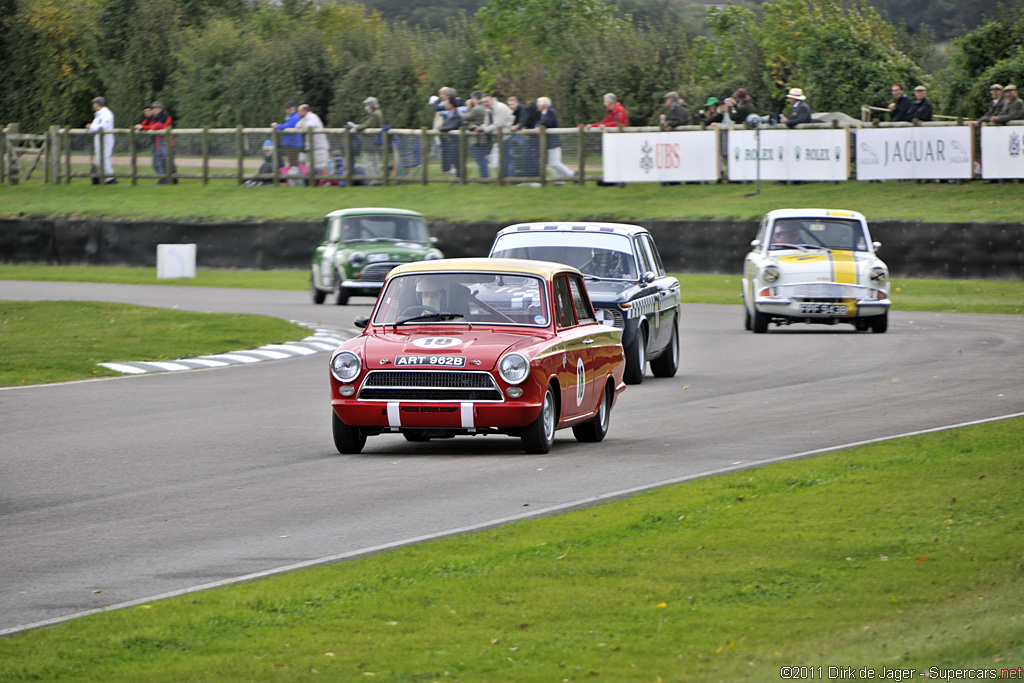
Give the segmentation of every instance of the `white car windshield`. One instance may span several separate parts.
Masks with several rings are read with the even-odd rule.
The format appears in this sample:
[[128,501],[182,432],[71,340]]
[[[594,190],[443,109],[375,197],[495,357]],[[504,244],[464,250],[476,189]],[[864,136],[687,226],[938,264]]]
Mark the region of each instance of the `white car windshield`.
[[775,221],[768,250],[803,249],[812,248],[834,250],[867,251],[868,247],[864,229],[859,221],[828,218],[784,218]]
[[545,281],[538,277],[528,275],[484,272],[464,272],[452,273],[430,272],[404,275],[390,279],[380,297],[373,321],[377,325],[406,325],[448,323],[455,324],[491,324],[547,327],[550,320],[546,294],[547,290]]
[[332,217],[328,218],[325,237],[328,242],[394,241],[425,242],[429,241],[429,234],[424,218],[412,216],[364,215],[362,216]]
[[630,239],[626,235],[588,231],[522,231],[506,233],[500,236],[492,248],[490,257],[542,260],[573,266],[586,275],[602,278],[636,280],[638,276]]

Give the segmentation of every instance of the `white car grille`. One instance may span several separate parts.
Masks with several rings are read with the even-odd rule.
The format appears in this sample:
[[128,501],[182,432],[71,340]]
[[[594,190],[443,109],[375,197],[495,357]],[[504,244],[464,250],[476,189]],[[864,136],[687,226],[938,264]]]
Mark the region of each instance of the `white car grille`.
[[799,284],[781,285],[776,288],[776,296],[795,299],[812,299],[816,300],[829,299],[859,299],[872,298],[870,289],[862,286],[828,283],[797,283]]

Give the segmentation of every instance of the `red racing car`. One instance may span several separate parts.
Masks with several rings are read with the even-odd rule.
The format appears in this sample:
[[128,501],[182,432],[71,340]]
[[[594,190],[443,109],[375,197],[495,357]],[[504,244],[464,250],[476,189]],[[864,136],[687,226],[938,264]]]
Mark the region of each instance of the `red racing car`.
[[415,442],[471,434],[502,434],[520,437],[527,453],[548,453],[558,429],[571,427],[578,441],[598,442],[605,438],[616,397],[625,388],[621,330],[598,322],[580,271],[560,264],[514,259],[445,259],[402,265],[391,271],[371,315],[356,318],[355,324],[365,332],[341,345],[330,358],[330,378],[334,441],[340,453],[360,453],[368,436],[391,432]]

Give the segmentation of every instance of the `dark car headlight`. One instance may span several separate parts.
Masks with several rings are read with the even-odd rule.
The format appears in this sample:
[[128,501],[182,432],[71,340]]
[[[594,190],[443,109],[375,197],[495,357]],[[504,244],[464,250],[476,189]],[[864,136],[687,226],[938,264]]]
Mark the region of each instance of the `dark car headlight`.
[[330,364],[331,371],[335,378],[342,382],[350,382],[356,378],[359,374],[361,369],[361,362],[357,355],[349,351],[341,351],[332,357]]
[[365,262],[366,256],[363,252],[355,251],[350,254],[348,260],[349,264],[354,268],[360,268]]

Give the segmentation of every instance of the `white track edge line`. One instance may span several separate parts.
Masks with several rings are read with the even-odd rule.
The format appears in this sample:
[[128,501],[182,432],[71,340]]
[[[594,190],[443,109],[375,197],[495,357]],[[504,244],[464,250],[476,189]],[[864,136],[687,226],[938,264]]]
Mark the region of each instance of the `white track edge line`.
[[255,580],[289,572],[366,556],[412,544],[483,530],[497,526],[565,511],[619,498],[657,488],[774,463],[837,451],[896,439],[916,436],[1022,417],[1024,412],[1010,414],[854,442],[755,461],[746,462],[594,496],[537,510],[447,530],[377,545],[221,580],[59,617],[0,630],[0,637],[54,625],[65,621],[100,613],[119,610],[202,591]]

